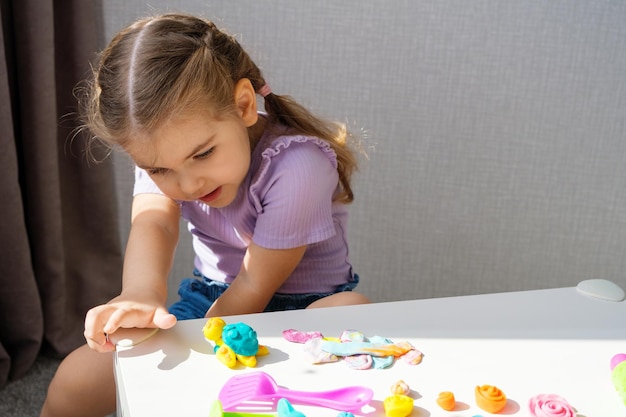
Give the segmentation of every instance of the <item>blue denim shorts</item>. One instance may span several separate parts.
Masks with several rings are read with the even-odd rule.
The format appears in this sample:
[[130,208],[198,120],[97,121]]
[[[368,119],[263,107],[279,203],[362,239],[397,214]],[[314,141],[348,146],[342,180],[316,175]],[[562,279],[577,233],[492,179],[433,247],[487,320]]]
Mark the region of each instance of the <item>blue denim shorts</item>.
[[[186,278],[180,284],[178,292],[181,299],[170,306],[169,312],[174,315],[180,320],[203,318],[208,310],[216,299],[228,288],[229,284],[212,280],[202,275],[198,270],[194,270],[194,275],[200,278]],[[354,274],[352,282],[339,286],[334,292],[324,293],[287,294],[277,293],[273,295],[264,312],[303,309],[312,303],[320,299],[333,294],[346,291],[352,291],[357,285],[359,281],[358,275]]]

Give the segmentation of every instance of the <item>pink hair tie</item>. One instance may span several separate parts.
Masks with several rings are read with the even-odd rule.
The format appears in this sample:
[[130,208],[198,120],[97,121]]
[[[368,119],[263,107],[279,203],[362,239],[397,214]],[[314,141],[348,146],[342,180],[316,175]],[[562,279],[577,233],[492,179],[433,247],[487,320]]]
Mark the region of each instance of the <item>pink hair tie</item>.
[[265,83],[258,91],[258,92],[261,96],[265,98],[268,95],[272,93],[271,88],[269,85],[270,84]]

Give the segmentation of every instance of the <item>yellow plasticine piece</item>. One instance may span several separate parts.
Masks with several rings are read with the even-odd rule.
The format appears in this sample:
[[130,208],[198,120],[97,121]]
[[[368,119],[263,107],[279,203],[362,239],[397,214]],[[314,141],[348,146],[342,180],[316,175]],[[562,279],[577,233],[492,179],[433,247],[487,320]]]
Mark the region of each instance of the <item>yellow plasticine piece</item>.
[[447,411],[452,411],[455,407],[456,405],[456,401],[453,393],[448,391],[443,392],[439,393],[437,400],[436,400],[438,405],[443,409]]
[[475,398],[478,406],[485,411],[495,414],[501,411],[506,405],[507,400],[505,395],[498,387],[490,385],[483,385],[481,386],[476,386],[475,391]]
[[208,319],[203,328],[203,333],[205,338],[212,341],[216,342],[217,346],[222,344],[222,331],[226,324],[224,320],[218,317],[214,317]]
[[230,368],[234,368],[237,361],[237,357],[233,350],[229,347],[225,345],[221,345],[216,352],[216,356],[219,361],[223,363]]
[[255,367],[257,362],[256,360],[256,356],[250,356],[236,355],[237,360],[242,364],[245,366],[250,367]]
[[405,395],[393,395],[386,397],[383,404],[386,417],[405,417],[409,416],[412,412],[414,404],[414,400],[410,397]]
[[268,347],[263,345],[259,345],[258,350],[256,356],[262,356],[269,355],[270,352]]

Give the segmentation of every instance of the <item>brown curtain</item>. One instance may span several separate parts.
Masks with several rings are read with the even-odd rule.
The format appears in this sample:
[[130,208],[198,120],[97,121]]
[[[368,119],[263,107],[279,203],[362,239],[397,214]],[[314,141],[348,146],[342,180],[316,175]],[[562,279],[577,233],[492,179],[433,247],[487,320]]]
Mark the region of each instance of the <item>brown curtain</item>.
[[116,218],[116,204],[112,166],[110,162],[94,164],[86,157],[87,139],[81,135],[74,137],[73,133],[77,125],[73,87],[86,75],[98,46],[100,10],[95,0],[0,0],[2,30],[0,46],[0,199],[0,387],[26,373],[39,354],[63,356],[85,341],[82,335],[85,312],[92,306],[105,302],[119,293],[121,270],[120,240]]

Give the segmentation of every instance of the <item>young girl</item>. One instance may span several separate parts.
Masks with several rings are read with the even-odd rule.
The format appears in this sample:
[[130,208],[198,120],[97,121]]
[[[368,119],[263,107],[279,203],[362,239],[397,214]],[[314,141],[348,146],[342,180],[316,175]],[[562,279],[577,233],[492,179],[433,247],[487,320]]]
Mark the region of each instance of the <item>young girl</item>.
[[[102,53],[83,106],[87,126],[97,138],[128,153],[137,165],[131,225],[123,271],[123,290],[118,297],[87,312],[85,324],[86,345],[71,353],[62,363],[51,383],[41,416],[102,416],[115,411],[112,345],[106,336],[121,327],[173,327],[175,320],[303,308],[368,303],[366,296],[352,291],[359,281],[348,260],[346,204],[354,199],[349,179],[356,166],[356,158],[348,145],[346,132],[340,125],[319,120],[288,97],[274,94],[257,67],[235,39],[218,30],[213,23],[192,16],[169,14],[138,21],[120,32]],[[179,291],[181,300],[166,310],[166,283],[178,238],[179,216],[187,220],[194,240],[196,279],[184,280]],[[264,97],[266,114],[257,113],[257,94]]]

